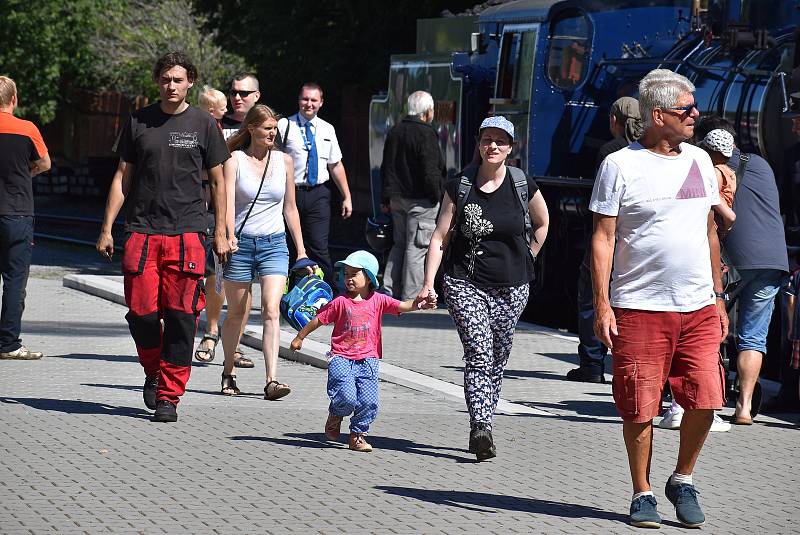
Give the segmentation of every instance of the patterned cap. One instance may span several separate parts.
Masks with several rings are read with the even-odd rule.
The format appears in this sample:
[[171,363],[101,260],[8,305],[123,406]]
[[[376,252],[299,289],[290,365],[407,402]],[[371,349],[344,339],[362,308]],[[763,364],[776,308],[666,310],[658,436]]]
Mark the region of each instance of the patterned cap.
[[513,142],[514,138],[514,125],[503,116],[492,116],[494,117],[489,117],[483,120],[478,131],[481,131],[486,128],[498,128],[506,132],[510,137]]
[[713,151],[719,152],[724,156],[729,158],[731,157],[734,145],[734,138],[730,133],[722,129],[715,129],[708,132],[702,141],[701,145]]

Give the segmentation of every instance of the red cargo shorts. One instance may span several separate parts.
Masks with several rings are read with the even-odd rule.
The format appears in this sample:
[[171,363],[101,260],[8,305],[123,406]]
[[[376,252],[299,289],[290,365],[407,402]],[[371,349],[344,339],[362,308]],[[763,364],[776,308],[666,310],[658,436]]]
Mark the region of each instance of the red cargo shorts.
[[613,308],[619,335],[612,335],[613,374],[612,387],[614,400],[621,418],[625,421],[640,423],[648,422],[659,414],[663,386],[668,379],[675,400],[685,409],[720,409],[724,404],[724,371],[719,353],[721,334],[720,320],[715,305],[709,305],[693,312],[652,311],[618,308]]

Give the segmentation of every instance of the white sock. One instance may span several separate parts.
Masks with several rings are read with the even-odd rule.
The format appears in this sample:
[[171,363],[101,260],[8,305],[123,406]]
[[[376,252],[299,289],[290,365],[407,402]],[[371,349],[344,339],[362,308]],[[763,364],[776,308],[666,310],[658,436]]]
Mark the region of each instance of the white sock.
[[693,485],[692,476],[691,474],[687,475],[681,474],[674,472],[670,479],[670,484],[673,485],[684,484]]
[[648,491],[647,491],[636,493],[632,496],[632,500],[630,501],[634,501],[639,498],[645,496],[654,496],[654,493],[650,490]]

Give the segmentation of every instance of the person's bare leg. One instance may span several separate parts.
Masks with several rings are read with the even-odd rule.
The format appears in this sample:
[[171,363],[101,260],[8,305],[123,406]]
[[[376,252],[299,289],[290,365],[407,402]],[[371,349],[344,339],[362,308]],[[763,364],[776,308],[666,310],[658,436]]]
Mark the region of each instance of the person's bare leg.
[[252,289],[252,285],[248,283],[247,290],[246,299],[246,303],[244,309],[244,314],[240,332],[239,336],[239,340],[240,340],[246,328],[249,317],[252,307],[252,300],[253,296]]
[[734,418],[750,419],[753,392],[760,373],[763,357],[761,352],[754,350],[744,350],[738,353],[736,364],[737,372],[740,385],[740,392],[737,400],[734,414]]
[[261,290],[263,333],[262,343],[265,362],[266,382],[277,380],[277,366],[280,336],[280,302],[286,281],[286,277],[279,275],[267,275],[261,277]]
[[634,494],[651,490],[649,478],[652,449],[653,434],[652,429],[652,420],[644,423],[623,422],[623,434],[627,452]]
[[680,429],[680,441],[677,465],[675,470],[678,474],[687,475],[691,475],[700,452],[708,435],[713,419],[714,410],[710,409],[685,409]]
[[225,359],[224,362],[224,374],[229,375],[234,374],[234,353],[239,341],[242,326],[245,316],[245,310],[250,283],[245,283],[225,281],[225,290],[228,302],[228,308],[225,320],[222,329],[222,341]]
[[[219,334],[219,322],[225,298],[224,285],[220,294],[216,292],[216,276],[212,274],[206,277],[205,288],[206,286],[206,323],[205,332],[211,334]],[[207,340],[200,346],[206,349],[211,350],[215,343],[211,340]]]

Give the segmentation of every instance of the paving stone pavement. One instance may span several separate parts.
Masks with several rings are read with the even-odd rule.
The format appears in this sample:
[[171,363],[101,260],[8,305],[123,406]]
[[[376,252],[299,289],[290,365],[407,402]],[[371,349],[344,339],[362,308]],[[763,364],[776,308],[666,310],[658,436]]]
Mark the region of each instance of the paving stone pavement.
[[[534,333],[519,333],[503,396],[549,410],[550,416],[497,416],[495,426],[499,457],[478,465],[466,451],[466,416],[463,405],[386,383],[381,384],[382,410],[369,438],[376,448],[372,454],[357,454],[321,439],[326,410],[325,371],[281,360],[281,378],[293,386],[293,393],[279,403],[262,401],[263,366],[238,372],[245,395],[231,399],[218,395],[220,362],[195,367],[176,424],[151,424],[141,401],[142,374],[124,321],[124,307],[62,287],[55,268],[32,271],[23,328],[26,343],[48,354],[41,362],[1,362],[0,423],[0,533],[479,533],[628,533],[636,531],[625,524],[630,490],[618,419],[611,414],[609,387],[573,384],[555,378],[569,367],[561,339]],[[711,436],[695,474],[711,533],[792,533],[796,504],[790,497],[800,489],[798,431],[793,422],[761,417],[761,424]],[[458,383],[460,359],[451,330],[431,326],[442,312],[413,314],[387,321],[384,337],[386,361],[420,371],[428,364],[431,375]],[[663,482],[672,470],[679,434],[657,429],[652,478],[667,532],[682,531],[663,493]]]

